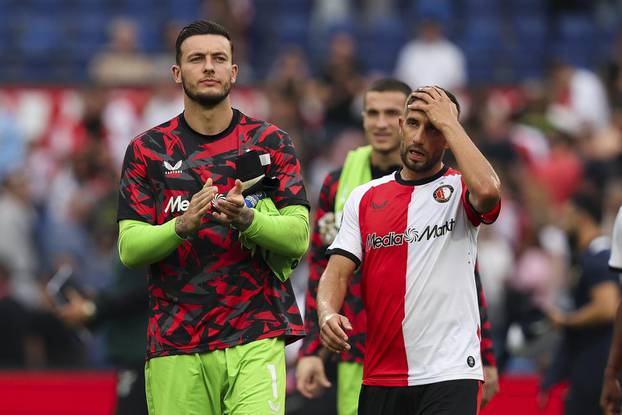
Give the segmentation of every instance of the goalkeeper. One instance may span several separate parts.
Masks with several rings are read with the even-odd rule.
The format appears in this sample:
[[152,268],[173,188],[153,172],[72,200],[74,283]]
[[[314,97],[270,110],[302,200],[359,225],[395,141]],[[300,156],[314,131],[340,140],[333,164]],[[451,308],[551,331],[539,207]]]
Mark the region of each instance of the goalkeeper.
[[[122,262],[131,267],[149,263],[148,285],[150,309],[145,373],[148,409],[151,415],[170,414],[283,414],[285,399],[285,344],[304,336],[303,325],[288,276],[308,247],[309,228],[308,205],[299,164],[290,136],[273,125],[250,117],[231,107],[229,93],[239,69],[232,61],[233,47],[229,33],[220,25],[207,21],[195,21],[181,30],[176,42],[176,63],[172,68],[173,78],[184,90],[184,113],[136,137],[127,148],[121,177],[118,216],[120,228],[119,247]],[[257,194],[268,195],[256,204]],[[247,206],[245,196],[255,201]],[[252,185],[248,190],[242,182]]]

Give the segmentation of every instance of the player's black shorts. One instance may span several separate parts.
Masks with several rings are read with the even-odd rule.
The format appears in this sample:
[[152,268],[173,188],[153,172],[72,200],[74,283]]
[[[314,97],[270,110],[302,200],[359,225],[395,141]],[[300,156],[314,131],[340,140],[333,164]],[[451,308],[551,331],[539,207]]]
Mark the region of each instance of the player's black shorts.
[[417,386],[397,387],[368,386],[363,385],[360,393],[358,415],[477,415],[481,392],[482,382],[477,380],[454,380]]

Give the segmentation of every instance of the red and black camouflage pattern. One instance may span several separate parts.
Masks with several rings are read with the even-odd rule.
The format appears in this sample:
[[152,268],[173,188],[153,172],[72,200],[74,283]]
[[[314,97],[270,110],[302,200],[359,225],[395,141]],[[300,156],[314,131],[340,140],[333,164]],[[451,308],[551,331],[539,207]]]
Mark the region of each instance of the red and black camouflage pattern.
[[[343,170],[339,169],[328,174],[323,182],[315,215],[314,227],[311,238],[311,245],[307,257],[309,265],[309,275],[308,286],[305,299],[305,326],[307,333],[300,350],[300,355],[317,355],[322,348],[319,337],[319,333],[317,309],[317,291],[320,278],[329,261],[326,252],[328,245],[324,244],[320,235],[319,221],[326,213],[334,212],[335,201],[338,188],[340,175]],[[350,320],[353,329],[348,333],[351,349],[340,353],[338,359],[345,362],[354,362],[363,363],[364,351],[364,343],[366,335],[366,313],[364,313],[361,289],[361,276],[360,272],[355,272],[349,285],[347,294],[341,312]]]
[[[281,282],[274,276],[259,254],[254,256],[240,244],[237,230],[217,222],[208,213],[197,233],[183,241],[167,258],[150,265],[149,279],[149,312],[147,358],[175,354],[187,354],[226,348],[265,338],[284,336],[289,343],[304,335],[304,328],[290,282]],[[261,154],[269,154],[271,162],[266,168],[266,176],[280,179],[279,187],[270,195],[279,209],[289,205],[308,205],[299,163],[290,137],[274,125],[253,119],[236,110],[230,126],[217,136],[206,136],[193,131],[184,120],[183,114],[138,136],[128,145],[123,166],[119,197],[118,220],[129,219],[160,225],[183,213],[193,194],[199,191],[209,177],[220,191],[224,195],[233,187],[236,175],[235,158],[247,150],[256,150]]]
[[[320,192],[319,201],[315,216],[314,226],[308,258],[309,264],[309,279],[305,302],[305,326],[307,333],[299,352],[300,356],[318,355],[322,349],[319,334],[316,297],[320,278],[329,261],[326,252],[328,246],[321,241],[319,224],[320,220],[326,213],[334,212],[336,196],[341,172],[341,168],[328,174],[324,181]],[[349,337],[350,350],[340,353],[337,358],[343,362],[355,362],[362,363],[364,358],[364,345],[366,333],[366,320],[361,293],[361,274],[357,271],[353,276],[341,311],[351,322],[353,330],[347,333]],[[490,323],[488,319],[486,301],[478,269],[476,266],[475,277],[478,294],[478,301],[481,323],[481,350],[483,366],[496,366]],[[373,173],[374,179],[379,178]]]

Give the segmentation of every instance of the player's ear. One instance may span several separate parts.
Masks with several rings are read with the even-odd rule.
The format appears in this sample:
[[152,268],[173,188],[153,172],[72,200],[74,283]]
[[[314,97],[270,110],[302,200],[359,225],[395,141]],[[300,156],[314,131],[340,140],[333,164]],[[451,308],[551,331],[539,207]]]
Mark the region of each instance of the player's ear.
[[175,64],[171,66],[171,72],[174,80],[176,84],[180,84],[182,83],[181,76],[181,69],[179,65]]
[[238,71],[239,69],[237,64],[232,64],[231,81],[233,83],[235,83],[237,79]]

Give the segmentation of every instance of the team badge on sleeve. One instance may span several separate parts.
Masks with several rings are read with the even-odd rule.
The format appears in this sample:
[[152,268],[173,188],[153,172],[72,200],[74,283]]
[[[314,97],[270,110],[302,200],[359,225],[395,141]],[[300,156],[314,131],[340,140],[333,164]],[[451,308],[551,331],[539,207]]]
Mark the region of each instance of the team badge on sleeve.
[[433,195],[434,198],[437,202],[442,203],[448,202],[450,198],[454,191],[454,188],[450,185],[442,185],[440,186],[434,190]]

